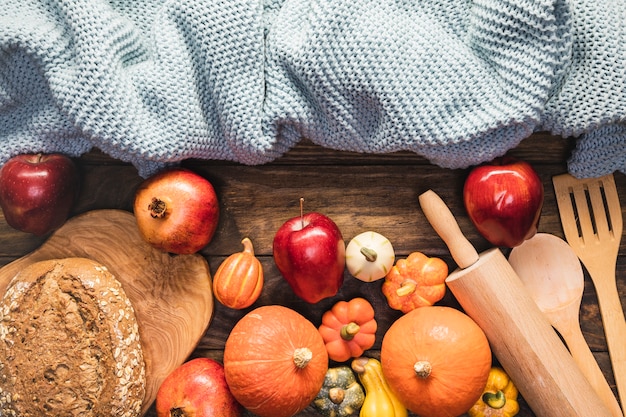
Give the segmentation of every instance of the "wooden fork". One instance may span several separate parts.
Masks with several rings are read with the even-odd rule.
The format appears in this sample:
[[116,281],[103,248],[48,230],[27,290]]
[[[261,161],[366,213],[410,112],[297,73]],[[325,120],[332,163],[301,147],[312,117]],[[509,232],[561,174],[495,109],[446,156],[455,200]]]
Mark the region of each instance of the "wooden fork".
[[615,275],[616,264],[622,233],[622,212],[613,174],[591,179],[578,179],[568,174],[552,177],[558,207],[565,237],[587,270],[595,287],[614,375],[622,409],[626,406],[626,322],[617,287]]

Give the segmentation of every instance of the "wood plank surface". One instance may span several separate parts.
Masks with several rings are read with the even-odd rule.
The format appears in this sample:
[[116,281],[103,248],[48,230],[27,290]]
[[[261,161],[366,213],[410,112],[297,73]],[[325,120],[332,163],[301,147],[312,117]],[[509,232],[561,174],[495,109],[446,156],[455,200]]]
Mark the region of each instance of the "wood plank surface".
[[[319,326],[322,314],[338,300],[361,296],[373,303],[379,325],[376,344],[367,354],[378,358],[382,335],[400,313],[390,309],[380,290],[381,282],[364,283],[353,278],[346,271],[344,285],[336,296],[312,305],[297,298],[280,275],[272,259],[272,241],[275,233],[284,221],[299,214],[299,198],[305,197],[305,211],[318,211],[332,218],[338,225],[346,242],[362,231],[375,230],[390,238],[399,259],[416,250],[443,258],[452,270],[456,267],[445,245],[432,229],[419,208],[418,195],[432,188],[449,206],[464,233],[479,252],[491,247],[475,230],[465,213],[462,201],[462,188],[468,169],[444,169],[431,164],[423,158],[408,152],[379,155],[332,151],[304,141],[275,162],[260,166],[250,166],[220,161],[185,160],[184,164],[213,182],[220,201],[221,217],[214,240],[200,252],[207,260],[213,273],[225,257],[241,250],[242,237],[250,237],[264,269],[266,282],[259,300],[250,308],[239,311],[229,309],[216,302],[214,316],[206,333],[190,357],[205,356],[221,360],[226,339],[235,322],[252,308],[267,304],[280,304],[293,308]],[[77,160],[82,171],[83,183],[80,200],[74,209],[74,215],[97,209],[119,209],[131,211],[135,188],[142,180],[134,167],[94,150]],[[537,133],[524,141],[509,153],[531,163],[539,173],[545,188],[545,200],[538,230],[563,237],[551,180],[552,176],[566,172],[566,161],[574,144],[574,140]],[[586,274],[580,326],[613,391],[615,386],[593,284]],[[36,249],[45,239],[14,231],[0,218],[0,265],[6,264]],[[617,265],[618,286],[623,306],[626,301],[626,258],[622,256],[626,248],[626,241],[622,240]],[[626,208],[626,175],[614,173],[622,205]],[[449,291],[439,304],[461,308]],[[521,417],[535,416],[521,397]],[[310,406],[299,417],[320,416]],[[153,406],[146,414],[150,417],[156,416]]]
[[193,254],[174,257],[150,246],[140,235],[134,216],[126,210],[101,209],[74,216],[53,233],[45,242],[34,251],[0,268],[0,295],[4,292],[14,276],[27,266],[40,261],[77,257],[90,259],[106,267],[120,282],[133,305],[139,327],[144,361],[146,365],[146,390],[144,400],[144,413],[153,401],[163,380],[187,358],[205,332],[214,312],[214,300],[212,294],[210,271],[206,259],[201,255]]

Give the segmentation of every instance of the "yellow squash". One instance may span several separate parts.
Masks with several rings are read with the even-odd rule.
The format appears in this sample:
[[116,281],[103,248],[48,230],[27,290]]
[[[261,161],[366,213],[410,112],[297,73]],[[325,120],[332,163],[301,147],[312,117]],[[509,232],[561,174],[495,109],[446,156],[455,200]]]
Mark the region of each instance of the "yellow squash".
[[517,400],[518,394],[517,389],[504,370],[498,367],[492,367],[490,371],[486,386],[483,394],[472,407],[468,412],[469,417],[512,417],[518,414],[519,410],[519,405]]
[[364,388],[366,396],[360,411],[359,417],[408,417],[408,412],[405,406],[400,402],[387,383],[382,372],[381,362],[373,358],[360,357],[352,361],[352,368],[358,376],[360,381]]

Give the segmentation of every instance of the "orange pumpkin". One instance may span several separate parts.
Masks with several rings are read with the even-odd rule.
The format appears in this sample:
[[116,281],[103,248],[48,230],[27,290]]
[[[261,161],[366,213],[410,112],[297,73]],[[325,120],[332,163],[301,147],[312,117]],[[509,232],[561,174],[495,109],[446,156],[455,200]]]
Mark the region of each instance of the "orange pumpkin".
[[318,330],[322,336],[330,359],[339,362],[343,362],[353,357],[359,357],[368,349],[372,347],[375,341],[377,323],[374,318],[374,310],[371,304],[364,298],[359,297],[346,301],[340,301],[334,304],[332,308],[324,313],[322,317],[322,322]]
[[392,389],[407,408],[422,417],[455,417],[467,412],[482,394],[490,372],[492,356],[488,341],[483,331],[469,316],[454,308],[442,306],[432,306],[413,310],[397,319],[390,327],[384,336],[381,349],[381,362],[384,375]]
[[328,355],[322,338],[314,325],[298,312],[283,306],[271,305],[259,307],[246,314],[233,328],[225,344],[223,360],[226,380],[233,395],[248,410],[261,417],[287,417],[297,414],[311,403],[322,387],[328,367]]
[[413,252],[405,259],[399,259],[386,276],[381,290],[386,297],[390,307],[406,313],[416,308],[432,305],[444,297],[446,289],[445,280],[448,275],[448,266],[441,258],[429,257],[420,252]]
[[231,255],[222,262],[218,268],[213,278],[213,291],[216,298],[219,302],[228,307],[235,309],[242,309],[250,306],[257,300],[261,293],[264,281],[264,276],[262,266],[259,260],[255,257],[252,243],[249,238],[244,238],[241,243],[244,247],[243,251]]

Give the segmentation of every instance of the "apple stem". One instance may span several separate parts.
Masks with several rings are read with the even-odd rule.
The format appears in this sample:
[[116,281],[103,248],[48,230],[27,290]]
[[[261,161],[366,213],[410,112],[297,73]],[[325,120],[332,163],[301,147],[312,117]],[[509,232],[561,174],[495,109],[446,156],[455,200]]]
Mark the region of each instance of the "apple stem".
[[152,218],[162,218],[166,216],[167,206],[165,202],[153,196],[151,203],[148,205],[148,209]]
[[300,199],[300,209],[301,223],[301,227],[304,228],[305,224],[304,226],[303,211],[303,207],[304,199],[302,196]]

